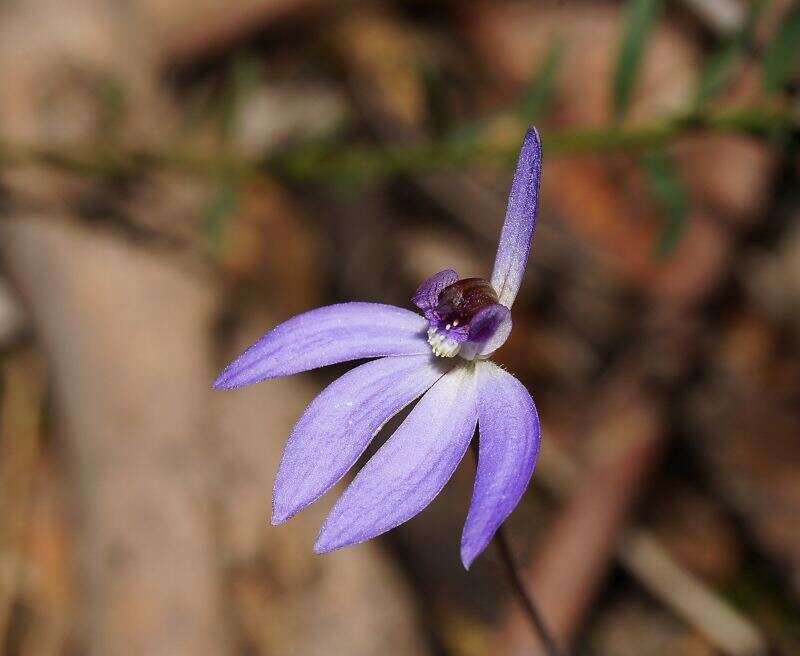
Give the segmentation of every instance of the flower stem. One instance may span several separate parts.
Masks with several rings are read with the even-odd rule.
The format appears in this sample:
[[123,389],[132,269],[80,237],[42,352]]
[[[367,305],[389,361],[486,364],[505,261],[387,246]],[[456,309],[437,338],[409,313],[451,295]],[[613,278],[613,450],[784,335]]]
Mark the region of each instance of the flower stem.
[[514,591],[523,607],[534,630],[538,634],[548,656],[563,656],[552,635],[548,629],[535,603],[527,590],[523,579],[513,557],[504,527],[501,525],[496,532],[494,540]]
[[[513,556],[504,526],[502,523],[495,533],[494,540],[512,587],[527,615],[536,634],[538,634],[548,656],[567,656],[561,652],[528,591]],[[477,441],[473,440],[470,446],[476,467],[479,459],[479,452]]]

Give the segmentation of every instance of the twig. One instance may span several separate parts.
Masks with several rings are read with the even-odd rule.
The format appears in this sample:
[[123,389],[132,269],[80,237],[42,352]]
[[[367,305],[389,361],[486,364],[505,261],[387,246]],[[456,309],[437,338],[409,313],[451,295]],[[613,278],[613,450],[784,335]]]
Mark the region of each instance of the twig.
[[[114,148],[101,144],[59,146],[27,145],[0,141],[0,169],[34,164],[101,178],[115,178],[140,174],[153,169],[163,169],[206,177],[227,176],[242,180],[279,176],[298,181],[353,180],[362,181],[391,174],[433,170],[484,164],[503,164],[513,162],[518,150],[516,134],[513,141],[488,143],[484,140],[445,139],[423,144],[376,147],[322,143],[304,143],[292,150],[262,159],[198,150],[183,144],[160,150]],[[550,131],[544,134],[544,147],[549,155],[641,150],[664,144],[694,130],[746,133],[766,137],[781,131],[800,132],[800,117],[795,111],[768,107],[746,107],[710,113],[683,113],[652,123],[630,126]]]
[[728,605],[702,582],[673,559],[651,534],[643,529],[630,529],[624,533],[618,551],[619,559],[638,579],[651,594],[666,602],[684,619],[694,626],[723,653],[735,656],[762,656],[769,653],[769,646],[763,636],[750,620]]

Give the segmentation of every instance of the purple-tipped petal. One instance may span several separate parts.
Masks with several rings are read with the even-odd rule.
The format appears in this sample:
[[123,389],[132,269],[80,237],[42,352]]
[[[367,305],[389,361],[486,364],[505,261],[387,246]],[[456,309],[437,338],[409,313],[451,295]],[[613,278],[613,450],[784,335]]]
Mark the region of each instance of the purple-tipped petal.
[[500,306],[505,309],[505,312],[498,311],[495,317],[495,321],[491,335],[484,340],[480,346],[478,354],[481,357],[487,357],[493,353],[505,343],[511,333],[512,327],[512,315],[510,310],[504,306]]
[[459,353],[463,359],[472,360],[477,356],[485,357],[491,354],[503,345],[510,334],[512,326],[511,311],[505,306],[498,304],[491,304],[479,310],[469,323],[469,341],[461,346]]
[[446,269],[425,280],[418,288],[412,300],[415,305],[425,312],[432,310],[437,306],[440,291],[458,281],[458,275],[453,269]]
[[498,294],[499,302],[510,308],[516,296],[522,281],[531,247],[536,221],[541,177],[542,159],[541,141],[538,132],[534,127],[526,133],[521,149],[509,197],[505,221],[502,229],[491,282]]
[[476,363],[479,424],[479,459],[473,497],[462,536],[461,553],[463,565],[468,569],[476,557],[485,549],[500,525],[514,509],[528,486],[535,465],[540,443],[540,423],[535,405],[526,388],[513,376],[491,362],[485,361]]
[[476,422],[475,373],[473,367],[460,366],[443,376],[423,397],[394,434],[369,461],[343,494],[327,518],[315,546],[317,552],[322,553],[370,539],[408,520],[427,506],[443,488],[462,459],[474,432]]
[[281,523],[320,497],[342,477],[358,459],[376,434],[387,421],[432,386],[447,370],[449,363],[438,362],[430,352],[425,355],[382,358],[359,366],[332,383],[310,404],[294,428],[285,448],[274,487],[272,524]]
[[426,338],[427,321],[415,313],[395,306],[374,303],[352,302],[322,307],[294,317],[274,328],[249,348],[224,370],[214,384],[216,389],[231,389],[344,361],[382,356],[426,354],[430,351]]
[[498,303],[485,306],[477,312],[470,322],[469,327],[469,337],[470,341],[481,342],[486,342],[493,338],[499,327],[510,317],[511,313],[508,308]]

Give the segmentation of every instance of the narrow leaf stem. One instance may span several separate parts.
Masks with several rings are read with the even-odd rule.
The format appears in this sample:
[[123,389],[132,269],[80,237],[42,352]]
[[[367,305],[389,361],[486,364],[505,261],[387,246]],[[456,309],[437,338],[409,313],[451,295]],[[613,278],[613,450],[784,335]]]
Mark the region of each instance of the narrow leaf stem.
[[[529,620],[534,631],[539,637],[544,648],[547,656],[568,656],[560,650],[539,611],[533,599],[529,594],[523,578],[515,561],[507,536],[504,525],[502,523],[498,528],[493,539],[510,582],[513,592],[518,598]],[[477,441],[473,440],[470,446],[476,467],[479,459],[479,450]]]
[[[166,170],[205,178],[247,181],[276,177],[297,181],[365,181],[394,174],[491,164],[514,163],[518,149],[516,133],[513,139],[498,141],[481,134],[469,139],[445,138],[428,142],[379,147],[337,142],[304,142],[287,151],[260,158],[251,158],[229,151],[199,150],[188,143],[179,143],[153,148],[133,148],[100,143],[63,146],[27,144],[0,141],[0,169],[31,165],[48,167],[90,177],[114,179],[142,174],[152,170]],[[548,155],[649,150],[694,131],[746,133],[768,139],[783,131],[793,136],[800,134],[800,117],[794,109],[766,106],[762,107],[743,107],[714,112],[690,111],[647,123],[596,128],[579,128],[548,131],[544,136],[544,147]]]
[[548,656],[565,656],[558,647],[535,603],[528,591],[513,556],[504,527],[501,524],[496,533],[494,539],[496,545],[513,590],[520,602],[534,630],[538,635]]

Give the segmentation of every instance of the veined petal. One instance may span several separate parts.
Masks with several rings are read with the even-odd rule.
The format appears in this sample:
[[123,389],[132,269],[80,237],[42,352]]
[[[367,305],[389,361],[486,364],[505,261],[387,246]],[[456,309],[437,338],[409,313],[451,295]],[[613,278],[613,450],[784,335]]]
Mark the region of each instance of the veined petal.
[[393,435],[369,461],[343,494],[327,518],[315,546],[317,552],[322,553],[370,539],[406,521],[424,509],[440,492],[462,459],[474,432],[476,422],[475,369],[470,365],[461,365],[446,374],[427,392]]
[[542,159],[541,141],[538,132],[534,127],[526,133],[520,153],[509,197],[505,221],[502,229],[491,281],[498,294],[499,302],[507,307],[511,307],[521,284],[531,247],[536,221],[541,177]]
[[424,354],[430,351],[426,339],[427,320],[413,312],[390,305],[373,303],[351,302],[322,307],[294,317],[274,328],[249,348],[224,370],[214,384],[216,389],[231,389],[344,361],[382,356]]
[[473,497],[462,536],[461,555],[465,567],[469,568],[476,557],[485,549],[500,525],[514,509],[528,486],[533,472],[540,444],[540,423],[535,405],[526,388],[513,376],[491,362],[484,361],[476,363],[479,435],[479,456]]
[[453,269],[445,269],[424,281],[417,290],[412,300],[414,304],[426,313],[436,307],[440,293],[445,288],[459,280],[458,275]]
[[425,355],[386,357],[359,366],[332,383],[310,404],[294,428],[285,448],[274,487],[272,524],[281,523],[320,497],[342,477],[358,459],[376,434],[388,420],[432,386],[449,368],[449,364],[435,359],[430,352]]

